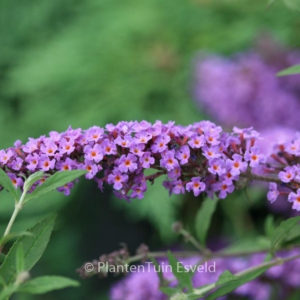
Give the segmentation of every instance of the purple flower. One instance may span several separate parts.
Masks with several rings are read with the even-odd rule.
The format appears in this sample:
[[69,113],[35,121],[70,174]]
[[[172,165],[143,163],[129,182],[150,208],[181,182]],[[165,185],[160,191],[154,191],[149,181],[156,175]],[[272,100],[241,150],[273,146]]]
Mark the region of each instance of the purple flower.
[[227,166],[232,170],[230,171],[233,176],[237,176],[238,175],[242,172],[246,171],[247,167],[247,163],[245,162],[243,162],[243,160],[242,156],[238,154],[234,154],[232,158],[234,159],[232,160],[228,159],[226,162],[226,166]]
[[141,151],[145,148],[145,145],[143,144],[131,144],[130,148],[130,152],[134,154],[134,155],[141,156],[142,156],[144,152]]
[[32,138],[29,138],[29,140],[24,146],[23,144],[22,150],[26,153],[30,153],[38,149],[38,141]]
[[167,173],[169,178],[173,180],[177,180],[181,175],[181,168],[178,166],[176,167]]
[[0,162],[5,165],[6,163],[7,165],[7,163],[13,155],[13,152],[10,150],[4,151],[6,150],[1,150],[0,153]]
[[166,151],[168,152],[162,154],[162,158],[160,162],[161,167],[166,168],[169,172],[178,166],[179,166],[177,159],[175,159],[175,151],[173,150],[169,151]]
[[161,135],[156,138],[154,143],[151,148],[151,150],[155,153],[160,153],[166,150],[167,149],[167,145],[171,139],[170,138],[169,136],[165,135]]
[[65,161],[61,161],[57,163],[57,169],[65,171],[68,170],[72,170],[74,163],[74,161],[72,159],[68,158],[67,157]]
[[75,183],[70,182],[72,183],[68,183],[63,186],[58,188],[57,190],[64,193],[65,197],[66,196],[70,195],[70,189],[73,188],[74,184]]
[[281,181],[287,183],[294,179],[295,175],[295,172],[294,168],[290,167],[286,167],[284,171],[279,172],[278,176]]
[[147,189],[147,185],[146,184],[143,184],[139,185],[134,185],[132,188],[133,191],[131,195],[130,196],[131,198],[135,198],[142,199],[144,197],[144,193]]
[[291,154],[294,155],[298,156],[300,153],[300,141],[298,140],[296,141],[290,141],[286,143],[285,143],[284,147],[286,152]]
[[188,143],[192,149],[197,149],[202,147],[205,143],[205,141],[206,141],[204,136],[202,135],[198,136],[200,135],[196,135],[194,136],[190,139]]
[[103,129],[97,126],[93,126],[87,130],[85,135],[87,140],[88,141],[97,143],[99,140],[103,135],[104,131]]
[[54,143],[56,142],[51,141],[47,141],[46,143],[41,145],[41,151],[45,154],[50,157],[54,155],[58,148],[56,144]]
[[137,162],[136,164],[137,159],[135,155],[129,153],[126,157],[126,155],[122,155],[119,161],[119,165],[118,167],[120,171],[126,173],[130,171],[131,172],[132,172],[137,169]]
[[115,144],[107,139],[105,139],[101,145],[104,153],[106,155],[115,155],[117,153],[117,149]]
[[189,162],[188,161],[188,160],[190,156],[190,148],[186,145],[182,146],[177,152],[176,150],[176,155],[175,157],[180,160],[180,164],[183,165]]
[[248,150],[250,151],[246,151],[244,157],[246,161],[250,162],[250,166],[253,168],[258,167],[260,163],[264,163],[266,161],[266,157],[262,154],[261,155],[258,147],[253,147]]
[[141,163],[143,168],[147,169],[151,167],[150,165],[154,164],[155,161],[153,157],[152,157],[150,152],[144,152],[143,156],[141,157],[140,158],[140,163]]
[[69,156],[75,149],[74,144],[74,140],[71,139],[67,140],[63,138],[63,139],[60,140],[60,154],[65,154],[66,152]]
[[200,180],[202,179],[199,177],[193,177],[191,180],[191,182],[187,183],[186,188],[187,191],[191,191],[192,190],[195,196],[199,196],[200,193],[205,190],[206,185],[202,182]]
[[10,178],[12,182],[15,187],[16,188],[21,187],[23,184],[23,180],[15,175],[14,173],[7,173],[8,177]]
[[290,193],[289,193],[288,197],[288,201],[293,203],[293,204],[292,208],[298,211],[300,211],[300,189],[297,189],[297,193],[292,192]]
[[208,143],[212,146],[215,146],[219,144],[220,143],[219,138],[219,134],[212,131],[208,131],[210,132],[205,133],[205,138],[207,142]]
[[98,173],[99,169],[95,163],[93,161],[85,160],[85,162],[84,163],[79,165],[79,167],[80,169],[88,171],[88,172],[85,176],[86,179],[93,179],[97,173]]
[[123,184],[127,182],[128,178],[128,176],[127,175],[123,175],[119,170],[115,169],[114,169],[113,173],[108,176],[108,182],[109,184],[113,184],[113,186],[115,190],[119,190],[123,188]]
[[237,175],[233,176],[231,170],[231,168],[228,168],[226,165],[226,170],[224,174],[222,175],[221,180],[224,183],[228,185],[232,185],[233,181],[237,181],[239,178],[239,176]]
[[35,153],[31,154],[29,154],[25,159],[25,161],[29,164],[25,167],[29,170],[32,171],[36,170],[37,167],[39,162],[39,156]]
[[209,161],[210,168],[209,166],[208,170],[213,174],[218,174],[220,176],[226,172],[226,169],[224,167],[224,161],[221,159],[217,158]]
[[279,195],[279,193],[277,189],[277,185],[278,184],[270,182],[272,183],[269,184],[269,192],[267,194],[267,199],[272,203],[276,200]]
[[96,162],[96,163],[100,162],[103,158],[102,148],[99,144],[95,144],[93,147],[89,146],[90,145],[85,146],[84,151],[85,155],[85,159]]
[[173,182],[173,186],[172,191],[173,194],[185,194],[185,189],[183,184],[181,180],[177,180]]
[[226,197],[228,193],[232,193],[234,190],[234,185],[232,184],[229,185],[224,182],[220,182],[215,184],[215,189],[220,192],[219,193],[218,197],[221,199],[227,198]]
[[[50,169],[54,169],[55,165],[55,159],[50,160],[50,158],[48,156],[44,155],[43,154],[40,158],[38,166],[41,170],[45,171],[49,171]],[[28,169],[28,166],[27,167]]]
[[139,143],[146,144],[151,138],[152,140],[152,134],[151,136],[148,132],[144,131],[140,131],[142,132],[138,132],[135,137],[134,142],[138,144]]
[[203,154],[207,159],[217,158],[221,156],[221,154],[218,147],[209,147],[205,146],[202,148]]
[[18,157],[12,162],[11,166],[13,170],[18,171],[20,170],[23,164],[23,160],[19,157]]
[[114,142],[118,145],[125,148],[129,148],[131,144],[132,140],[132,137],[130,136],[123,136],[125,137],[118,136],[115,140]]

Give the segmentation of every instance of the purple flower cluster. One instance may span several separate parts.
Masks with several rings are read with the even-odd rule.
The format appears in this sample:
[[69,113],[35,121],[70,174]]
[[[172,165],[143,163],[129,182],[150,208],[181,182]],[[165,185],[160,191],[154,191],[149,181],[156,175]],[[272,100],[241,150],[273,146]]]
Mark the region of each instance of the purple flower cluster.
[[[251,129],[242,130],[235,128],[232,134],[222,132],[222,128],[209,121],[202,121],[186,127],[175,125],[173,121],[163,125],[159,120],[153,125],[145,121],[139,122],[120,122],[115,126],[111,124],[107,125],[105,129],[95,126],[85,130],[68,128],[64,133],[50,132],[50,137],[42,136],[36,139],[30,138],[23,146],[20,140],[16,142],[12,148],[0,151],[0,167],[5,170],[15,186],[23,188],[24,178],[37,171],[41,170],[50,174],[63,170],[87,170],[86,179],[96,179],[101,190],[104,182],[112,185],[117,195],[128,200],[132,198],[143,198],[144,193],[147,189],[147,181],[153,182],[157,177],[166,174],[168,179],[164,184],[171,193],[178,194],[192,191],[196,196],[205,191],[210,194],[218,193],[220,198],[225,198],[227,194],[233,192],[235,182],[239,180],[240,173],[245,172],[248,166],[255,167],[264,162],[266,158],[259,153],[259,149],[253,145],[259,134]],[[73,184],[72,182],[58,189],[68,195]],[[151,168],[156,171],[151,175],[145,176],[144,171]],[[95,176],[99,174],[100,178]]]
[[196,66],[194,97],[200,107],[207,111],[208,114],[222,125],[227,127],[238,126],[253,126],[260,130],[284,124],[288,127],[296,129],[300,129],[297,112],[300,110],[300,103],[299,99],[300,93],[299,85],[300,81],[300,76],[276,77],[276,73],[285,68],[300,63],[300,53],[283,51],[277,46],[273,46],[271,51],[262,51],[265,49],[258,49],[261,51],[240,53],[232,58],[225,58],[215,55],[208,56],[201,59]]
[[[282,300],[288,298],[287,292],[291,293],[299,287],[298,275],[298,271],[300,267],[300,258],[287,263],[270,268],[263,276],[238,288],[233,292],[236,296],[245,297],[252,300],[263,300],[271,298],[272,292],[276,287],[276,292]],[[164,300],[168,298],[159,289],[159,279],[157,273],[159,269],[151,264],[147,263],[142,270],[146,272],[141,272],[131,273],[112,287],[110,293],[110,300]],[[264,261],[265,254],[252,254],[254,255],[244,257],[218,258],[207,262],[207,267],[204,266],[200,271],[196,271],[192,279],[193,286],[197,288],[217,281],[220,274],[226,270],[236,273],[259,264]],[[164,278],[170,282],[170,286],[176,286],[177,282],[173,274],[167,266],[170,264],[165,260],[160,260],[160,269],[163,273]],[[201,261],[201,257],[193,257],[189,258],[178,259],[185,267],[189,268]],[[300,253],[298,248],[293,250],[279,253],[279,257],[285,257],[288,255],[295,255]],[[216,268],[208,268],[214,264]],[[226,299],[227,295],[221,298]]]
[[[41,170],[48,174],[64,170],[87,170],[86,178],[95,180],[102,191],[104,182],[113,186],[115,194],[122,199],[136,198],[142,199],[147,188],[147,181],[153,182],[159,176],[166,175],[167,179],[164,183],[170,194],[183,194],[187,191],[197,196],[204,192],[211,197],[216,193],[221,200],[231,193],[247,179],[252,180],[257,172],[268,176],[267,181],[271,182],[268,199],[273,202],[278,194],[276,182],[280,182],[291,191],[287,199],[293,203],[293,209],[300,210],[300,189],[300,166],[297,161],[300,154],[300,136],[282,144],[278,144],[270,156],[263,154],[257,144],[259,140],[259,134],[251,128],[241,129],[234,127],[231,133],[223,132],[221,127],[209,121],[201,121],[185,127],[177,125],[173,122],[165,124],[159,121],[152,125],[146,121],[136,122],[121,122],[116,125],[109,124],[104,128],[94,126],[86,130],[68,128],[64,133],[50,132],[49,137],[43,136],[36,139],[30,138],[24,145],[19,141],[15,142],[14,147],[0,151],[0,166],[8,174],[16,188],[23,187],[24,179],[33,173]],[[75,182],[71,182],[58,189],[68,195]],[[144,171],[150,169],[155,171],[150,175],[145,176]],[[33,188],[44,182],[44,177]]]
[[288,201],[292,203],[292,208],[300,212],[300,166],[299,162],[300,148],[300,135],[297,133],[294,138],[288,139],[285,143],[277,144],[272,155],[268,157],[267,162],[269,167],[268,172],[278,173],[278,177],[281,181],[280,186],[274,182],[269,183],[269,191],[267,194],[267,199],[272,203],[277,199],[279,195],[288,195]]

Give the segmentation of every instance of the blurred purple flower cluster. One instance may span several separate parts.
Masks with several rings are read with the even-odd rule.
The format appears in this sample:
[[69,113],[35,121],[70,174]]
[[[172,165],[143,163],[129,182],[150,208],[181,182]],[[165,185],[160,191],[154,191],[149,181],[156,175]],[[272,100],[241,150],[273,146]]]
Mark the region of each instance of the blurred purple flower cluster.
[[[281,299],[286,299],[288,295],[286,293],[290,293],[296,290],[299,286],[298,275],[298,271],[300,267],[300,259],[298,259],[287,263],[270,268],[263,276],[244,285],[238,288],[233,292],[236,296],[245,297],[252,300],[261,300],[270,299],[275,287],[276,292]],[[147,264],[144,268],[145,272],[133,273],[130,274],[118,282],[111,288],[110,295],[110,300],[164,300],[168,298],[159,289],[159,278],[157,273],[158,269],[151,264]],[[196,288],[216,282],[221,273],[228,269],[233,274],[264,262],[265,254],[254,254],[250,256],[226,258],[217,258],[207,262],[206,267],[203,263],[202,267],[196,271],[192,279],[193,286]],[[173,274],[168,267],[168,260],[160,260],[160,269],[163,273],[164,279],[170,282],[170,286],[176,286],[177,282]],[[193,257],[189,258],[178,259],[186,268],[190,268],[191,266],[195,265],[201,261],[201,257]],[[290,251],[283,251],[277,255],[280,257],[285,257],[288,255],[294,255],[299,254],[299,249],[295,249]],[[225,295],[222,299],[226,299]]]
[[194,93],[195,98],[200,107],[207,111],[210,116],[225,127],[240,126],[244,127],[249,126],[254,126],[257,130],[262,130],[276,126],[283,126],[295,129],[300,129],[300,125],[297,112],[300,110],[300,75],[276,78],[276,73],[287,67],[300,63],[300,53],[296,52],[289,52],[282,50],[278,45],[274,45],[266,51],[260,47],[257,52],[251,51],[238,54],[230,58],[226,58],[215,55],[206,56],[197,63]]

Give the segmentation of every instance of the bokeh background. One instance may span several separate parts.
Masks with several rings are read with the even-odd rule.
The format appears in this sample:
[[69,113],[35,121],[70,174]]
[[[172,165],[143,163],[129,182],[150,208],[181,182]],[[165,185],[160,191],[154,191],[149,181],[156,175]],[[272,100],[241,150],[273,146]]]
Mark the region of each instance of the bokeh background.
[[[5,149],[18,139],[24,142],[30,137],[37,137],[52,131],[65,131],[70,124],[73,128],[87,128],[94,125],[102,126],[123,120],[174,121],[183,125],[212,117],[203,113],[194,99],[195,66],[199,53],[214,53],[227,56],[252,48],[259,34],[266,32],[291,49],[300,48],[300,18],[298,13],[289,10],[279,2],[267,11],[263,0],[139,0],[85,0],[30,0],[0,0],[0,148]],[[46,216],[54,213],[58,214],[56,226],[49,245],[42,259],[31,272],[32,276],[45,275],[62,275],[81,280],[81,287],[38,296],[16,295],[13,299],[23,300],[98,299],[108,299],[108,289],[118,278],[110,277],[103,280],[92,278],[84,281],[78,278],[76,271],[83,263],[119,248],[120,242],[125,242],[132,253],[143,241],[153,250],[176,246],[179,238],[172,233],[171,226],[174,220],[182,219],[188,228],[201,201],[191,196],[174,195],[170,197],[158,180],[149,190],[142,201],[135,200],[130,204],[114,198],[108,186],[102,194],[96,187],[96,183],[82,180],[68,197],[56,192],[28,204],[18,218],[13,231],[30,227]],[[211,234],[217,237],[221,234],[236,240],[247,232],[250,236],[261,227],[262,217],[269,212],[258,188],[249,192],[258,201],[246,202],[243,192],[222,202],[217,212]],[[0,229],[2,233],[13,209],[13,201],[3,191],[0,196]]]

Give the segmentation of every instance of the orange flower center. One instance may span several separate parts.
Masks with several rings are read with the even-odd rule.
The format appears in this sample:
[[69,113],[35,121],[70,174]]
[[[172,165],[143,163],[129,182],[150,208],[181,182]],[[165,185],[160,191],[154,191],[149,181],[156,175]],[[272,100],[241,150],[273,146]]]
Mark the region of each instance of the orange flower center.
[[239,162],[235,162],[234,165],[235,168],[238,168],[240,166]]

